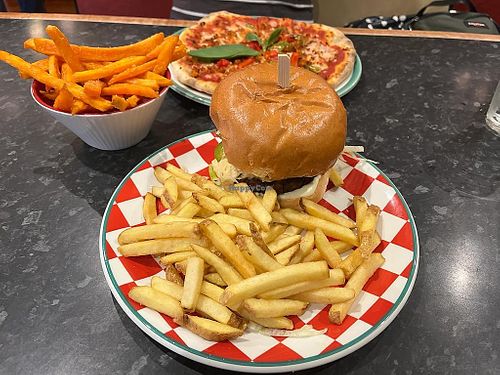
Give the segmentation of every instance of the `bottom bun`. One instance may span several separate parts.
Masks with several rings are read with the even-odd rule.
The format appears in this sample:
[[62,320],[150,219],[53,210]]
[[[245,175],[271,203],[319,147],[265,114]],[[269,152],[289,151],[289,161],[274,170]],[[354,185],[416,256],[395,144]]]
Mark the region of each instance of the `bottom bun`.
[[282,208],[292,208],[298,210],[302,210],[300,203],[300,199],[304,198],[308,199],[314,202],[320,201],[326,191],[329,179],[329,174],[325,173],[320,177],[316,187],[313,192],[301,195],[293,194],[295,192],[291,192],[284,194],[278,196],[279,203]]

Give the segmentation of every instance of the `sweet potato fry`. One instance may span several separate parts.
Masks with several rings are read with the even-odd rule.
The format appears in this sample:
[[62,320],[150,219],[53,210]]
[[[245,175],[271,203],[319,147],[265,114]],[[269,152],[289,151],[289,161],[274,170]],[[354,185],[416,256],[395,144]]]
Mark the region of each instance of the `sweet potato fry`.
[[72,69],[75,73],[76,72],[83,70],[83,67],[78,56],[75,52],[71,47],[69,42],[65,35],[55,26],[49,24],[46,28],[47,33],[54,43],[58,53]]
[[103,88],[102,91],[102,95],[106,96],[109,95],[137,95],[148,98],[154,98],[158,97],[158,93],[152,89],[144,86],[125,83],[119,83]]
[[[76,98],[80,100],[94,108],[102,112],[108,111],[113,107],[111,102],[105,99],[101,98],[92,98],[85,94],[83,87],[77,84],[68,82],[67,81],[66,86],[72,95]],[[60,80],[63,82],[65,81]]]
[[101,96],[101,92],[102,90],[106,85],[105,83],[99,80],[90,80],[86,82],[85,82],[83,86],[84,90],[85,93],[89,96],[93,98],[97,98]]
[[165,39],[160,50],[158,57],[157,62],[152,72],[162,75],[164,75],[167,69],[169,63],[171,62],[175,48],[179,38],[178,34],[173,34]]
[[156,64],[156,60],[151,60],[137,66],[133,66],[123,71],[112,76],[108,83],[111,85],[119,82],[125,81],[132,78],[136,77],[154,68]]
[[96,69],[82,71],[78,71],[73,74],[73,78],[75,82],[80,82],[99,79],[117,74],[124,71],[129,68],[135,66],[142,64],[147,60],[144,56],[133,56],[131,57],[127,57],[120,60]]
[[113,95],[112,98],[111,102],[114,107],[120,111],[124,111],[127,109],[129,105],[126,99],[125,99],[121,96],[117,95]]
[[70,112],[72,108],[73,100],[73,96],[66,88],[62,88],[64,89],[60,90],[54,102],[53,108],[66,112]]

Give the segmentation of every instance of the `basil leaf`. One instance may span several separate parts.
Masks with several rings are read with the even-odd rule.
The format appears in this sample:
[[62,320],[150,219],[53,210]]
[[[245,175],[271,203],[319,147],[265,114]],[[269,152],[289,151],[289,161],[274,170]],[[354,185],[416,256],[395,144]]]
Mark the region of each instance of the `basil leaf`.
[[279,38],[280,35],[283,30],[283,28],[276,28],[270,35],[266,41],[264,43],[264,48],[262,49],[266,50],[275,43],[276,43]]
[[249,32],[248,34],[247,32],[245,39],[248,41],[254,41],[258,42],[258,44],[262,47],[263,44],[261,39],[254,33]]
[[259,55],[259,52],[242,44],[230,44],[226,45],[222,45],[213,47],[204,48],[190,51],[187,53],[192,56],[200,59],[209,61],[223,59],[233,59],[239,57],[251,56],[255,56]]
[[223,143],[219,143],[216,147],[214,151],[214,157],[218,162],[224,158],[225,154],[224,155],[224,150],[222,144]]

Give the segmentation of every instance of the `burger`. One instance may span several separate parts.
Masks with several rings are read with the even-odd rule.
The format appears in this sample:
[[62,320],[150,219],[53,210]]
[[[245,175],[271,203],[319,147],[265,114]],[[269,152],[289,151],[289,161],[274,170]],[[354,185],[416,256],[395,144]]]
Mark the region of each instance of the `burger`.
[[281,88],[278,84],[278,65],[274,63],[265,63],[251,66],[233,73],[221,81],[213,94],[210,110],[210,116],[222,141],[216,148],[215,159],[211,165],[211,177],[222,185],[231,185],[237,182],[245,182],[255,193],[263,193],[269,185],[276,190],[281,207],[299,208],[300,198],[307,198],[316,202],[320,200],[325,192],[329,178],[329,172],[344,148],[346,133],[346,111],[339,97],[327,82],[315,73],[299,67],[290,67],[290,85],[286,88]]

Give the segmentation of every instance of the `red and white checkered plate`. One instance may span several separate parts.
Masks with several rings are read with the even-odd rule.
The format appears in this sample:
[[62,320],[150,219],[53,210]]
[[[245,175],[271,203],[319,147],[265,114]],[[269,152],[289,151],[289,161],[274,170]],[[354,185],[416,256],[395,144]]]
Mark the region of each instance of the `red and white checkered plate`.
[[377,205],[382,209],[378,229],[382,242],[375,252],[381,252],[386,260],[364,287],[341,326],[328,323],[328,305],[312,304],[302,316],[292,318],[296,329],[308,324],[319,330],[327,328],[326,334],[309,337],[272,337],[249,331],[237,339],[218,343],[205,340],[174,323],[169,317],[142,306],[128,298],[127,293],[134,285],[149,285],[152,275],[162,275],[162,268],[153,256],[130,258],[122,257],[117,250],[118,233],[127,228],[144,224],[142,213],[143,198],[153,185],[159,185],[153,173],[153,167],[172,163],[192,173],[208,174],[208,164],[212,161],[214,148],[218,143],[214,132],[204,132],[179,141],[158,151],[139,164],[127,175],[114,192],[104,214],[100,236],[100,256],[106,279],[115,298],[126,313],[145,333],[170,350],[198,362],[225,369],[252,372],[279,372],[300,370],[317,366],[334,361],[356,350],[370,341],[383,331],[397,315],[409,297],[417,275],[419,252],[418,237],[413,217],[401,194],[383,173],[367,161],[344,157],[344,161],[339,161],[344,184],[340,189],[330,186],[320,203],[335,212],[340,212],[352,218],[354,214],[351,199],[354,195],[363,195],[369,203]]

